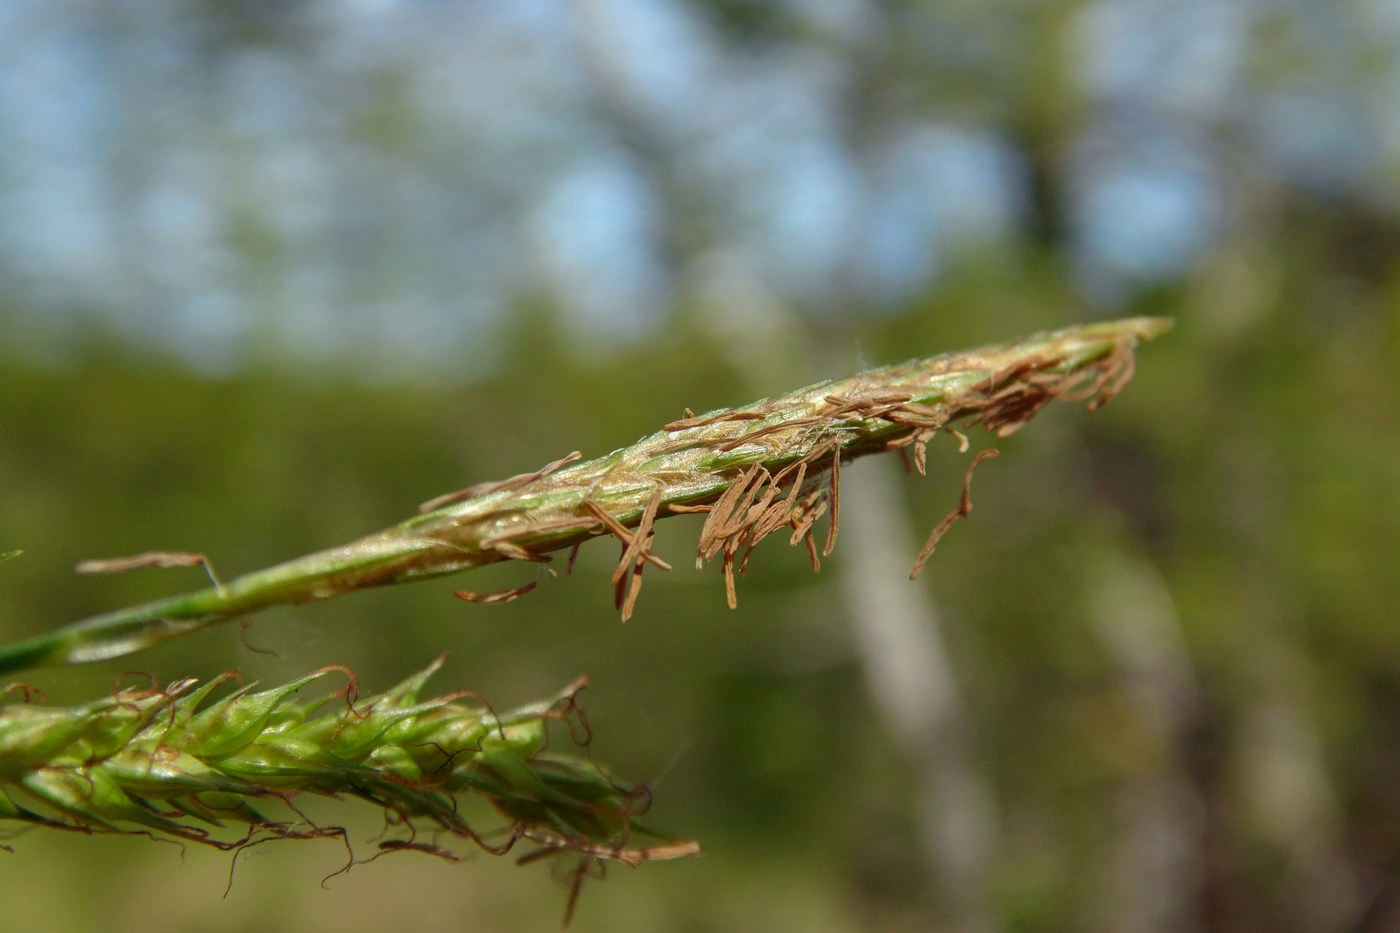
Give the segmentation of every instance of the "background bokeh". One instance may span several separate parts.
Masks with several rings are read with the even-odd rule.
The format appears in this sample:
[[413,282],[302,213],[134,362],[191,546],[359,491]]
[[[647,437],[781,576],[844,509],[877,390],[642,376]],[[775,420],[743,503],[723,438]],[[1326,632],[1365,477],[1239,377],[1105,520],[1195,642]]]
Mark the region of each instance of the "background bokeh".
[[[939,447],[925,479],[876,460],[846,470],[841,545],[818,576],[779,544],[757,554],[730,613],[716,571],[688,568],[698,519],[663,523],[657,548],[678,570],[650,578],[634,621],[620,627],[609,605],[610,547],[585,548],[577,571],[506,607],[466,606],[442,580],[261,615],[246,634],[217,629],[110,664],[29,675],[55,703],[94,697],[132,668],[169,680],[231,669],[269,681],[342,662],[376,690],[450,651],[439,686],[476,688],[504,706],[541,698],[586,670],[596,756],[655,787],[654,823],[705,843],[703,859],[620,871],[585,889],[574,930],[1383,931],[1400,926],[1400,111],[1400,11],[1386,0],[1327,5],[1264,0],[888,0],[278,0],[0,0],[0,547],[28,552],[0,568],[0,636],[10,639],[203,582],[197,569],[77,579],[76,560],[156,549],[205,551],[224,577],[375,531],[442,491],[531,469],[572,450],[603,454],[677,417],[882,363],[1109,316],[1167,314],[1178,328],[1143,351],[1136,381],[1105,411],[1047,410],[978,475],[975,514],[948,537],[918,584],[905,579],[922,535],[955,503],[967,457]],[[319,884],[346,859],[333,841],[262,846],[239,860],[228,895],[229,856],[126,838],[27,833],[0,852],[4,926],[27,930],[556,929],[566,895],[544,867],[399,854]],[[350,824],[367,850],[380,821],[349,806],[314,811]],[[533,569],[503,566],[473,576],[474,589],[518,585]]]

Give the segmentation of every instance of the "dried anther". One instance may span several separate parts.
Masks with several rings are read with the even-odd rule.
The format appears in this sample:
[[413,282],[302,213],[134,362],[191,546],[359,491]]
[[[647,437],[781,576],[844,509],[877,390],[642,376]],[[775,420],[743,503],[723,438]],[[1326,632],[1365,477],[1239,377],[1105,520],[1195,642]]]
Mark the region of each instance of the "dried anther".
[[208,557],[200,553],[174,552],[145,552],[134,556],[102,559],[90,559],[82,561],[75,566],[75,572],[82,574],[95,574],[116,573],[145,568],[164,568],[198,566],[208,566]]
[[537,563],[549,563],[553,560],[550,556],[537,553],[520,546],[508,540],[498,540],[491,543],[490,547],[504,558],[514,560]]
[[207,556],[201,553],[185,552],[145,552],[134,556],[102,559],[89,559],[79,562],[74,569],[78,574],[100,574],[125,572],[137,569],[152,568],[168,569],[169,568],[199,566],[203,567],[210,581],[218,590],[223,587]]
[[419,504],[419,513],[428,513],[447,505],[494,493],[518,489],[555,472],[566,465],[580,460],[583,454],[579,451],[574,451],[569,454],[547,464],[538,470],[517,475],[501,481],[494,481],[475,484],[467,488],[435,497]]
[[1000,453],[997,449],[991,448],[982,451],[975,456],[965,475],[964,484],[959,506],[944,517],[932,531],[918,555],[910,574],[910,580],[916,579],[931,556],[940,540],[958,520],[966,517],[971,511],[970,487],[973,476],[978,466],[986,460],[997,457]]
[[725,422],[753,420],[761,420],[768,416],[764,413],[747,411],[724,410],[705,416],[695,416],[687,409],[687,418],[671,422],[663,426],[664,431],[673,432]]
[[515,588],[501,591],[486,593],[480,593],[468,590],[458,590],[454,594],[457,598],[479,604],[488,605],[509,603],[534,590],[538,583],[533,581]]
[[658,484],[651,496],[635,530],[629,530],[598,505],[590,501],[584,504],[604,526],[622,542],[623,549],[611,578],[615,594],[615,608],[620,610],[623,623],[631,619],[642,584],[642,573],[646,563],[651,563],[665,571],[670,571],[672,566],[651,552],[655,536],[652,528],[661,504],[662,490]]

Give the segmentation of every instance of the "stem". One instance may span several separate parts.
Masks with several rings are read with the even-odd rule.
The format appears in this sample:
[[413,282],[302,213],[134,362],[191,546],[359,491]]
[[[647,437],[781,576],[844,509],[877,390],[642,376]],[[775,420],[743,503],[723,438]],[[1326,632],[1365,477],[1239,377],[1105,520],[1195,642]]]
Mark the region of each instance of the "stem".
[[163,640],[273,605],[326,599],[357,589],[448,574],[506,560],[549,561],[547,554],[610,533],[628,545],[613,581],[625,616],[630,613],[645,562],[667,566],[649,553],[651,521],[683,511],[711,511],[699,543],[702,561],[722,553],[733,604],[732,569],[736,553],[785,524],[812,549],[810,525],[830,504],[836,521],[833,470],[837,462],[887,450],[911,451],[922,472],[924,446],[940,430],[980,424],[1002,437],[1014,432],[1050,400],[1087,400],[1092,408],[1107,402],[1131,375],[1134,347],[1171,327],[1165,319],[1138,318],[1043,333],[1016,341],[879,368],[839,381],[824,381],[779,397],[684,419],[602,458],[580,462],[567,458],[533,473],[468,491],[460,498],[352,543],[298,558],[203,590],[100,615],[0,649],[0,673],[42,664],[91,662],[124,655]]

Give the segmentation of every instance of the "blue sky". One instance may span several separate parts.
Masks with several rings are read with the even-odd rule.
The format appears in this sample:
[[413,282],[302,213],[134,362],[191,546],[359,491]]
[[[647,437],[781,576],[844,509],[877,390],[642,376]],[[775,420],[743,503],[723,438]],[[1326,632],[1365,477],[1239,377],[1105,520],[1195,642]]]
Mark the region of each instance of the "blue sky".
[[[952,256],[1017,235],[1027,206],[1026,160],[999,124],[998,100],[928,105],[927,78],[895,90],[871,133],[853,132],[850,92],[868,57],[889,48],[944,50],[996,41],[1019,16],[1014,4],[990,4],[978,15],[955,6],[893,25],[859,2],[794,0],[779,5],[785,37],[740,41],[679,0],[521,0],[515,3],[385,0],[269,7],[264,23],[197,20],[177,0],[137,0],[114,9],[98,3],[0,0],[0,280],[7,314],[63,330],[100,319],[117,331],[173,349],[197,365],[226,369],[272,346],[319,354],[370,347],[429,368],[487,363],[481,331],[523,294],[556,296],[581,342],[644,334],[685,294],[711,291],[716,268],[761,303],[818,311],[838,280],[868,306],[896,308],[936,285]],[[1386,3],[1361,4],[1349,17],[1315,17],[1306,5],[1098,0],[1073,13],[1069,72],[1087,118],[1062,153],[1075,265],[1086,299],[1111,307],[1139,284],[1187,275],[1235,220],[1234,186],[1242,156],[1258,174],[1322,188],[1386,189],[1400,139],[1394,99],[1400,19]],[[995,68],[970,58],[969,73]]]

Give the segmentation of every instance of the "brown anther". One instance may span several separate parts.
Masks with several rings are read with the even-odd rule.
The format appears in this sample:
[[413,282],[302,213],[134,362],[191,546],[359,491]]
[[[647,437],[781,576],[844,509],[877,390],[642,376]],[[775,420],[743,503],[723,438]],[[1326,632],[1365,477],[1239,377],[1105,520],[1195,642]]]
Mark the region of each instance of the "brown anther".
[[493,550],[504,558],[536,563],[548,563],[553,560],[550,556],[536,553],[506,540],[496,540],[491,545],[489,549]]
[[213,585],[222,591],[222,584],[216,575],[207,556],[201,553],[187,552],[145,552],[128,557],[83,560],[75,566],[75,572],[81,574],[95,574],[116,573],[145,568],[164,568],[202,566]]
[[662,427],[664,431],[673,432],[725,422],[760,420],[768,416],[765,412],[724,410],[711,415],[696,417],[686,408],[686,418],[668,423]]
[[533,581],[516,588],[500,591],[485,593],[480,593],[468,590],[459,590],[454,593],[457,598],[483,605],[494,605],[512,602],[535,589],[538,584]]
[[841,452],[838,444],[833,451],[830,471],[829,502],[831,515],[826,540],[822,550],[822,556],[829,556],[834,549],[839,529],[839,510],[840,466]]
[[923,569],[941,539],[956,521],[967,516],[971,512],[970,486],[973,476],[978,466],[986,460],[999,456],[999,451],[993,447],[976,454],[965,475],[963,490],[958,507],[945,516],[932,531],[918,555],[910,574],[910,579],[916,579]]
[[539,479],[546,477],[566,465],[582,458],[581,451],[574,451],[565,456],[549,463],[538,470],[517,475],[504,480],[479,483],[460,490],[435,497],[420,504],[419,509],[420,514],[430,512],[449,504],[470,499],[489,494],[517,489]]

